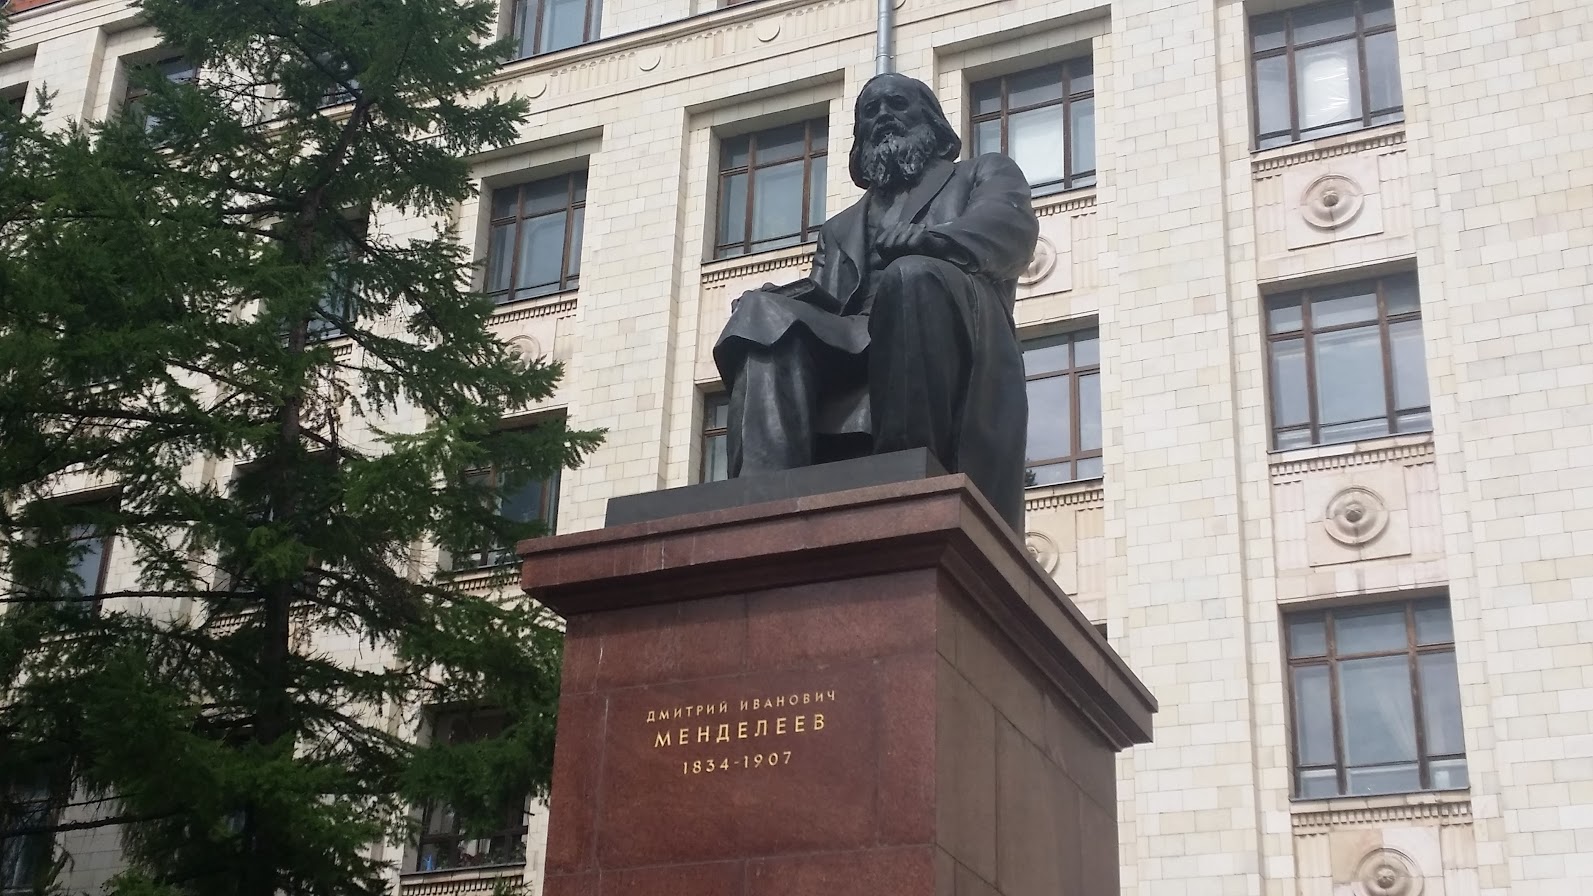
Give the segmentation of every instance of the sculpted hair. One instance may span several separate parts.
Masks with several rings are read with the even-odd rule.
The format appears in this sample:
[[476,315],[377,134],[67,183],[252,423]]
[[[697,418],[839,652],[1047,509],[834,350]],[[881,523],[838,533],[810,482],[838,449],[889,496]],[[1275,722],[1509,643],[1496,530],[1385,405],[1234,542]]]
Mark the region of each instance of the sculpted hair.
[[896,79],[909,95],[928,110],[928,122],[937,139],[936,157],[954,162],[961,153],[962,141],[943,111],[937,97],[927,85],[920,81],[898,73],[884,73],[872,77],[863,87],[854,110],[853,144],[849,156],[849,171],[852,181],[866,190],[871,184],[863,170],[863,141],[857,137],[862,125],[861,110],[864,100],[877,83],[885,79]]

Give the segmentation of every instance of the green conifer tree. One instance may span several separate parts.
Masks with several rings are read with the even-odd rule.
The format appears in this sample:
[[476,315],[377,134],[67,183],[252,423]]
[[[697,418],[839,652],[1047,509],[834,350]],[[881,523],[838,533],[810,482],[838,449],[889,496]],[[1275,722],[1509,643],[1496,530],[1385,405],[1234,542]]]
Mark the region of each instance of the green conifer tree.
[[[0,845],[19,869],[71,866],[72,855],[26,855],[64,831],[99,827],[119,835],[128,863],[108,889],[119,894],[373,894],[385,892],[393,854],[372,843],[414,841],[413,807],[440,800],[474,830],[501,826],[507,793],[544,792],[549,779],[560,640],[552,621],[522,597],[489,600],[434,571],[438,553],[510,545],[541,530],[498,513],[505,490],[579,463],[601,437],[548,421],[528,431],[500,423],[554,393],[559,365],[520,359],[488,327],[493,302],[472,290],[473,254],[446,222],[473,196],[468,158],[515,142],[528,106],[490,84],[506,49],[492,40],[499,4],[482,0],[142,0],[142,14],[195,74],[150,68],[130,75],[145,96],[107,121],[54,129],[0,106]],[[421,707],[495,707],[506,719],[501,736],[477,743],[415,742]],[[119,586],[89,601],[83,577],[112,533]],[[61,501],[62,489],[98,487],[107,501]]]

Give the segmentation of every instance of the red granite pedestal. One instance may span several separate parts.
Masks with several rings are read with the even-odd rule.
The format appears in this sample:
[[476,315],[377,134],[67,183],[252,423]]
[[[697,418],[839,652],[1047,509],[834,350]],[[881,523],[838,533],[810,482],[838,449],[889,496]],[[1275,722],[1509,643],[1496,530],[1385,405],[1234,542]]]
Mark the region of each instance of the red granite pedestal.
[[544,888],[546,896],[673,894],[690,896],[1105,896],[1119,892],[1114,753],[1149,738],[1154,699],[959,474],[644,522],[523,543],[524,585],[568,620]]

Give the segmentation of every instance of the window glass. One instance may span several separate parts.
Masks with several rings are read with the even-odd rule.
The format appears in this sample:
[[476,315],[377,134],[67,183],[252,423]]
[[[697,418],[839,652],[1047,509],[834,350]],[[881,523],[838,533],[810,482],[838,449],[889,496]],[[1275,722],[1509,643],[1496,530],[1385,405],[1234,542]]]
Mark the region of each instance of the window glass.
[[1030,70],[1010,76],[1007,80],[1008,104],[1010,109],[1020,109],[1040,104],[1059,103],[1063,98],[1063,87],[1062,70],[1060,66]]
[[1370,36],[1366,40],[1366,58],[1370,108],[1377,111],[1399,107],[1402,103],[1396,37],[1393,31]]
[[1394,376],[1395,406],[1399,408],[1425,407],[1430,403],[1425,373],[1422,325],[1420,319],[1389,324],[1389,336]]
[[1464,752],[1464,748],[1456,658],[1453,652],[1422,654],[1417,658],[1425,724],[1426,749],[1432,754],[1458,754]]
[[564,264],[565,214],[561,212],[554,215],[546,215],[528,219],[521,223],[520,234],[521,240],[517,289],[524,291],[521,296],[542,294],[557,290]]
[[[1081,176],[1096,169],[1094,102],[1091,98],[1074,101],[1071,105],[1071,132],[1069,136],[1072,159],[1071,175]],[[1093,183],[1093,174],[1089,181]]]
[[540,52],[549,52],[578,45],[584,41],[587,11],[587,0],[542,0],[544,7],[543,37]]
[[751,241],[758,244],[776,237],[799,234],[802,229],[803,203],[803,163],[799,160],[758,169],[753,184],[754,191]]
[[1339,665],[1342,701],[1344,706],[1344,744],[1348,765],[1357,766],[1406,761],[1413,762],[1417,758],[1414,709],[1411,699],[1409,661],[1404,655],[1343,660]]
[[1098,450],[1102,447],[1101,434],[1101,413],[1100,374],[1082,374],[1078,377],[1079,389],[1079,447],[1083,450]]
[[[1386,411],[1381,343],[1376,329],[1368,327],[1317,334],[1315,341],[1315,370],[1320,418],[1324,425],[1367,420],[1374,417],[1384,418]],[[1371,429],[1373,433],[1386,430],[1386,421]]]
[[1297,736],[1297,760],[1302,765],[1332,765],[1336,760],[1330,680],[1328,666],[1306,666],[1293,670],[1293,694]]
[[1068,456],[1071,452],[1072,439],[1071,426],[1072,417],[1070,380],[1066,377],[1051,377],[1029,381],[1027,394],[1030,409],[1028,433],[1028,454],[1033,461]]
[[1418,644],[1427,645],[1449,642],[1454,640],[1450,611],[1446,602],[1439,600],[1418,603],[1415,608],[1415,625]]
[[1070,368],[1070,353],[1071,339],[1064,337],[1060,339],[1037,340],[1024,344],[1023,359],[1026,374],[1033,374],[1060,371]]
[[1288,60],[1284,55],[1256,60],[1255,64],[1258,117],[1257,123],[1259,132],[1265,134],[1288,130],[1290,110]]
[[1340,41],[1334,43],[1297,50],[1295,54],[1297,74],[1297,101],[1302,131],[1361,118],[1361,106],[1359,72],[1354,41]]
[[1363,23],[1363,27],[1369,29],[1386,26],[1391,27],[1395,24],[1392,0],[1361,0],[1360,5]]
[[1013,114],[1008,120],[1008,154],[1020,167],[1031,183],[1046,183],[1063,179],[1065,175],[1063,154],[1061,150],[1065,136],[1064,122],[1058,110],[1046,107]]
[[1355,34],[1355,15],[1353,3],[1347,2],[1333,2],[1304,7],[1292,11],[1292,21],[1295,43],[1299,45],[1336,37]]
[[1286,16],[1283,12],[1254,17],[1250,26],[1253,51],[1262,51],[1281,48],[1285,45],[1286,33]]
[[1406,639],[1406,624],[1403,604],[1359,609],[1339,610],[1334,615],[1335,652],[1340,655],[1377,652],[1402,649]]
[[574,46],[596,39],[598,17],[597,0],[514,0],[512,23],[513,33],[517,39],[518,55],[523,58],[536,54],[552,52]]
[[1303,338],[1273,343],[1270,386],[1272,393],[1273,422],[1275,426],[1293,426],[1308,423],[1310,417]]
[[1327,653],[1326,627],[1325,620],[1319,617],[1299,616],[1290,620],[1287,627],[1289,654],[1292,658],[1322,656]]
[[802,123],[792,125],[776,128],[759,133],[757,139],[757,152],[760,163],[770,163],[803,158],[807,130]]

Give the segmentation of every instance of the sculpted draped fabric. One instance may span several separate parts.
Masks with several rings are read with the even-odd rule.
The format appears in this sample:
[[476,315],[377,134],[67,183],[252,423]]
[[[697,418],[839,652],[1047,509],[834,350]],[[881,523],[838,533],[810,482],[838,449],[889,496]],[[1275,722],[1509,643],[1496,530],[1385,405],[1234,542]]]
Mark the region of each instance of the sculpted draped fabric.
[[890,213],[937,236],[922,244],[936,247],[884,261],[869,242],[870,203],[882,202],[875,190],[822,225],[811,275],[796,283],[750,291],[738,299],[714,350],[714,359],[731,393],[731,475],[927,446],[948,470],[964,472],[1014,530],[1021,535],[1027,406],[1022,358],[1012,318],[1016,279],[1031,259],[1038,231],[1026,178],[1016,164],[1002,155],[987,155],[962,162],[931,158],[917,183],[895,199]]

